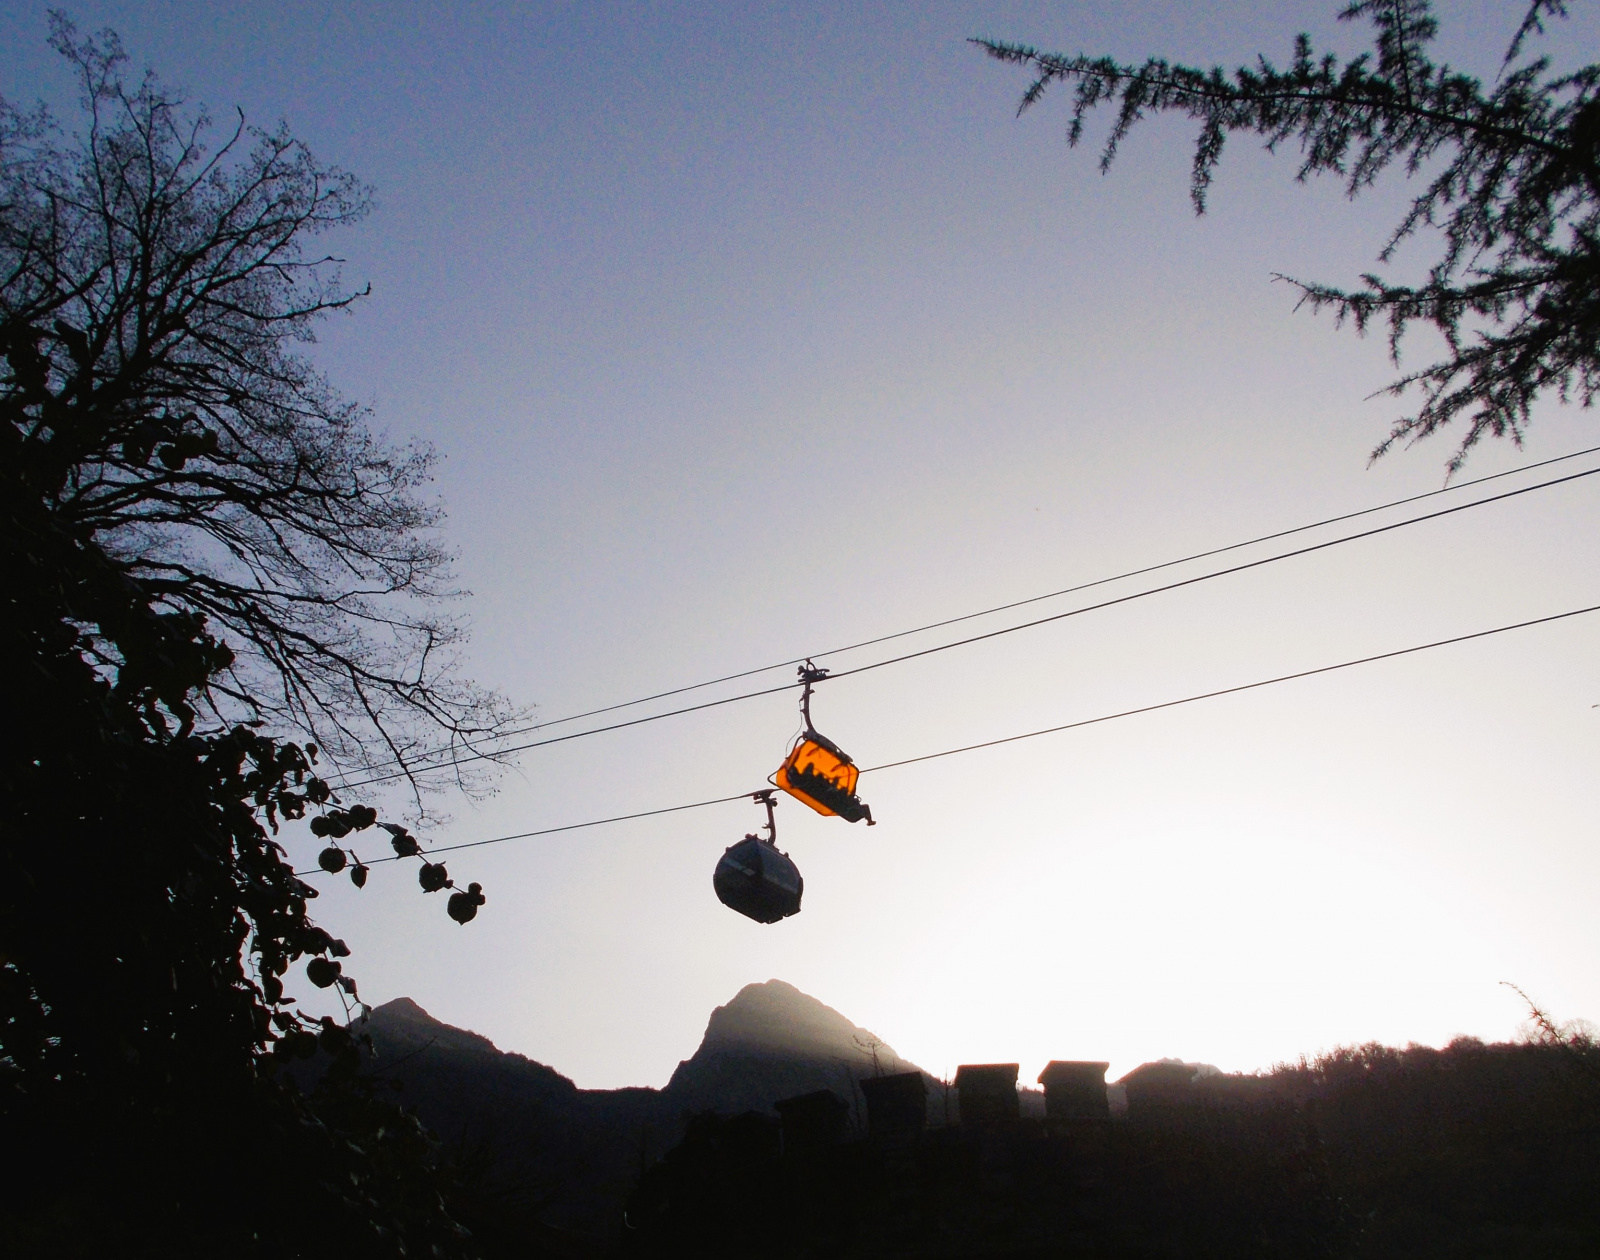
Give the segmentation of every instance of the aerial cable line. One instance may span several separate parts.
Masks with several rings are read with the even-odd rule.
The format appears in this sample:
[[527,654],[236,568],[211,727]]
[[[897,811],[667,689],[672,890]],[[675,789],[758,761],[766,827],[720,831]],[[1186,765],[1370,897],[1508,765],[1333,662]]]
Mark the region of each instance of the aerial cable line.
[[[1181,706],[1467,642],[1599,612],[1600,605],[1595,605],[1318,667],[1027,732],[863,768],[861,774],[874,773]],[[486,839],[430,848],[425,853],[430,856],[729,803],[747,801],[762,794],[758,790],[700,801]],[[397,856],[372,859],[367,866],[401,860]],[[301,875],[325,873],[318,869],[294,872]]]
[[1600,604],[1483,631],[1479,631],[1330,665],[1295,672],[1257,681],[1130,709],[1114,713],[900,760],[861,769],[863,774],[924,762],[1138,715],[1176,707],[1412,654],[1436,648],[1465,642],[1600,611]]
[[767,665],[542,722],[505,733],[510,736],[532,732],[784,668],[795,667],[812,660],[843,653],[1041,602],[1188,563],[1358,518],[1485,483],[1600,452],[1600,445],[1527,465],[1316,521],[1053,591],[921,625]]
[[[639,725],[742,701],[797,689],[801,683],[785,683],[764,689],[740,694],[660,713],[550,738],[486,752],[473,751],[461,755],[458,760],[488,759]],[[339,791],[386,782],[405,777],[405,771],[394,771],[385,774],[333,785]],[[441,766],[451,765],[455,762],[443,762]],[[436,767],[418,767],[423,770]]]
[[1600,467],[1423,515],[1222,569],[1080,608],[871,663],[851,669],[830,673],[829,678],[841,678],[983,641],[1079,615],[1119,605],[1152,595],[1180,589],[1217,578],[1261,567],[1282,560],[1294,558],[1481,506],[1600,473]]
[[[1112,607],[1338,546],[1599,474],[1598,467],[1411,518],[1250,561],[1022,623],[829,674],[830,680],[848,677]],[[802,683],[787,683],[719,699],[485,752],[472,751],[458,760],[473,760],[500,757],[796,689]],[[340,791],[404,778],[406,771],[397,771],[337,784]]]
[[[803,664],[807,660],[836,655],[1067,595],[1343,522],[1600,452],[1600,445],[1560,456],[1328,518],[1049,592],[826,650],[617,703],[503,732],[501,738],[529,733],[733,681]],[[343,783],[342,787],[363,786],[404,776],[398,773]],[[423,758],[447,757],[451,749],[438,749]],[[502,755],[498,753],[473,751],[473,760]],[[666,716],[695,711],[686,708]],[[750,697],[773,692],[754,692]],[[500,752],[522,751],[521,747]]]
[[[530,831],[452,845],[432,847],[423,851],[423,857],[595,827],[728,803],[747,801],[759,793],[746,792],[723,797]],[[368,866],[402,860],[400,855],[375,858],[361,864]],[[319,868],[291,872],[296,876],[331,873]]]

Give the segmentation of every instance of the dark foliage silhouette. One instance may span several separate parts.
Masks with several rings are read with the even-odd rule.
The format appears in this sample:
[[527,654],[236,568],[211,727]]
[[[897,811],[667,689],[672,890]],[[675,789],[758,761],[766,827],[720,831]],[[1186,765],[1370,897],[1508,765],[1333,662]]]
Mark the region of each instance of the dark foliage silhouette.
[[[1594,1042],[1582,1026],[1559,1026],[1534,1007],[1527,1040],[1494,1046],[1463,1038],[1444,1048],[1354,1046],[1258,1075],[1233,1075],[1174,1060],[1145,1064],[1117,1082],[1127,1107],[1031,1107],[1019,1092],[1020,1115],[964,1107],[863,1029],[785,984],[752,985],[711,1015],[703,1042],[663,1089],[582,1090],[554,1071],[434,1019],[404,998],[377,1008],[369,1029],[406,1098],[471,1168],[474,1237],[569,1242],[643,1255],[866,1256],[1341,1257],[1589,1257],[1600,1244],[1600,1081],[1593,1073]],[[859,1086],[870,1098],[851,1120],[848,1098]],[[876,1045],[880,1075],[862,1048]]]
[[1491,86],[1429,58],[1437,24],[1427,0],[1358,0],[1340,13],[1342,20],[1366,19],[1376,28],[1376,51],[1342,63],[1332,54],[1316,56],[1307,35],[1298,36],[1290,64],[1281,70],[1264,57],[1231,72],[1178,65],[1154,56],[1139,66],[1103,57],[1055,55],[999,40],[976,40],[993,57],[1034,71],[1019,110],[1031,108],[1058,82],[1074,86],[1068,143],[1079,144],[1089,114],[1104,103],[1117,113],[1099,162],[1106,171],[1132,127],[1153,113],[1176,112],[1199,122],[1189,192],[1200,214],[1229,134],[1260,135],[1270,152],[1297,143],[1301,156],[1297,178],[1333,174],[1353,198],[1393,166],[1427,181],[1379,255],[1385,264],[1408,239],[1437,235],[1442,248],[1421,285],[1393,284],[1372,273],[1355,289],[1294,281],[1311,309],[1329,308],[1360,330],[1385,324],[1397,367],[1402,338],[1415,324],[1431,325],[1445,339],[1445,357],[1402,374],[1388,389],[1397,397],[1419,387],[1422,406],[1397,424],[1375,455],[1460,421],[1466,426],[1450,466],[1454,470],[1486,434],[1520,441],[1541,395],[1591,405],[1600,382],[1600,65],[1554,74],[1548,58],[1525,54],[1529,41],[1567,11],[1563,0],[1533,0],[1511,40],[1500,74]]
[[[1260,1076],[1176,1074],[1121,1120],[996,1118],[923,1131],[858,1135],[826,1147],[763,1141],[773,1123],[756,1114],[691,1121],[680,1144],[643,1175],[629,1205],[628,1252],[640,1256],[1074,1256],[1150,1260],[1202,1257],[1296,1260],[1342,1256],[1375,1258],[1589,1256],[1600,1242],[1600,1212],[1592,1190],[1600,1170],[1600,1092],[1561,1045],[1493,1045],[1463,1039],[1442,1050],[1363,1045]],[[1124,1078],[1131,1093],[1139,1073],[1175,1067],[1153,1063]]]
[[[311,240],[364,214],[368,193],[348,174],[319,164],[289,133],[234,126],[211,148],[212,123],[151,74],[129,88],[115,35],[85,38],[56,14],[50,40],[79,76],[82,131],[67,138],[49,115],[0,102],[0,442],[5,740],[0,775],[0,1111],[7,1150],[32,1153],[3,1191],[0,1238],[9,1253],[453,1254],[465,1237],[443,1209],[434,1146],[359,1074],[359,1045],[345,1024],[302,1014],[292,991],[298,979],[356,1001],[345,945],[309,919],[314,889],[295,876],[274,836],[282,820],[305,819],[327,841],[320,868],[366,883],[352,834],[382,832],[397,857],[419,859],[424,892],[455,887],[406,827],[336,797],[318,764],[346,770],[387,762],[408,774],[417,809],[442,770],[418,771],[417,749],[493,735],[510,715],[502,701],[456,677],[450,652],[461,631],[430,609],[450,593],[448,557],[430,537],[438,513],[424,498],[429,452],[385,444],[312,368],[302,350],[318,320],[357,298]],[[275,1067],[323,1051],[332,1065],[309,1097],[284,1084]],[[476,883],[449,910],[462,923],[486,900]]]

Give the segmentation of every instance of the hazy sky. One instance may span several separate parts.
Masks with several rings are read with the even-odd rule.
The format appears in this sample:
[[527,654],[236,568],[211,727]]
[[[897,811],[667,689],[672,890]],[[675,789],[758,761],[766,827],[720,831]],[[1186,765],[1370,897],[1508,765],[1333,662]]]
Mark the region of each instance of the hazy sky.
[[[1065,142],[1061,99],[1015,119],[1023,79],[964,42],[990,33],[1061,50],[1236,62],[1263,51],[1285,60],[1296,30],[1350,52],[1366,39],[1321,3],[781,5],[76,4],[80,25],[118,27],[133,55],[224,115],[236,104],[374,183],[378,211],[336,244],[373,297],[326,329],[317,355],[391,435],[432,440],[475,624],[472,672],[550,718],[1007,601],[1441,486],[1450,437],[1366,465],[1394,415],[1383,347],[1302,312],[1273,272],[1340,282],[1369,267],[1407,193],[1397,176],[1357,203],[1234,140],[1202,220],[1186,201],[1189,127],[1165,121],[1134,133],[1109,178]],[[378,867],[364,893],[333,881],[317,912],[348,943],[368,1002],[401,995],[593,1086],[660,1084],[695,1047],[710,1009],[746,983],[777,976],[824,1000],[935,1073],[972,1061],[1110,1058],[1113,1075],[1165,1054],[1248,1070],[1343,1043],[1513,1036],[1523,1012],[1509,979],[1564,1016],[1600,1016],[1596,755],[1600,747],[1600,618],[1593,617],[861,779],[875,829],[779,807],[780,840],[807,877],[804,913],[762,928],[718,905],[710,874],[723,849],[759,821],[754,805],[733,805],[457,854],[450,872],[486,885],[489,904],[467,930],[418,892],[410,868]],[[824,686],[814,708],[820,728],[870,765],[1600,602],[1600,477],[1272,567]],[[776,767],[799,723],[791,693],[526,754],[488,804],[456,803],[432,841],[453,843],[752,790]],[[45,4],[0,8],[0,94],[61,99],[66,80],[45,44]],[[1442,3],[1441,56],[1491,78],[1521,5]],[[1600,443],[1593,415],[1546,408],[1525,451],[1481,449],[1467,477]],[[1587,7],[1553,45],[1565,62],[1600,60],[1600,23]]]

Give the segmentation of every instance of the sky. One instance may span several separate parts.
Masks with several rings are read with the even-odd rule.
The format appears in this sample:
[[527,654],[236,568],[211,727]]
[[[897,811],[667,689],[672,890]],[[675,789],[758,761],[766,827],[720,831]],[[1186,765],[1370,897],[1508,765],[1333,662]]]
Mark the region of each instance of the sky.
[[[222,116],[277,122],[376,188],[371,218],[332,243],[372,296],[322,329],[315,359],[390,437],[433,442],[471,624],[470,673],[550,719],[988,607],[1442,487],[1450,436],[1368,461],[1404,404],[1375,395],[1392,377],[1384,346],[1303,311],[1275,273],[1343,283],[1370,269],[1409,192],[1398,174],[1356,201],[1235,138],[1200,219],[1186,199],[1191,127],[1163,119],[1135,131],[1106,177],[1092,147],[1068,149],[1062,99],[1015,117],[1025,78],[966,42],[991,35],[1062,51],[1231,63],[1288,54],[1296,31],[1349,54],[1365,40],[1323,3],[637,4],[164,3],[72,5],[81,27],[115,26],[131,54]],[[1600,739],[1600,618],[1579,619],[861,778],[873,829],[779,805],[779,840],[807,879],[802,914],[761,927],[721,907],[709,878],[722,851],[761,820],[745,802],[465,851],[447,865],[488,892],[479,920],[458,928],[400,865],[377,866],[365,891],[327,880],[317,918],[350,944],[363,999],[401,996],[595,1088],[662,1084],[697,1045],[710,1011],[748,983],[778,977],[827,1002],[935,1074],[965,1062],[1106,1059],[1116,1075],[1163,1055],[1249,1072],[1344,1044],[1514,1037],[1527,1013],[1512,981],[1560,1018],[1600,1017],[1596,756]],[[1600,603],[1600,477],[832,683],[813,702],[816,724],[866,767]],[[524,753],[487,801],[448,800],[430,843],[455,844],[758,789],[801,725],[789,692]],[[70,103],[70,84],[45,43],[46,5],[18,0],[0,10],[0,95]],[[1441,3],[1441,58],[1492,79],[1520,6]],[[1483,476],[1600,443],[1593,414],[1550,404],[1522,448],[1483,446],[1461,476]],[[1600,19],[1583,9],[1550,46],[1563,65],[1600,60]],[[839,671],[892,654],[887,646],[818,659]],[[1402,254],[1391,274],[1415,275],[1426,247]],[[290,851],[309,864],[318,843],[294,834]]]

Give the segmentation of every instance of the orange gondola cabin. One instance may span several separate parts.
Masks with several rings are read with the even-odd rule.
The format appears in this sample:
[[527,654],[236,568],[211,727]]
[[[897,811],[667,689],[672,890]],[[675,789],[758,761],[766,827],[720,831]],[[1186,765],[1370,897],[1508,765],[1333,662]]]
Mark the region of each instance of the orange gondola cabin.
[[805,685],[801,705],[805,728],[783,763],[769,781],[819,814],[840,817],[852,823],[865,819],[869,826],[874,825],[870,808],[854,794],[860,771],[848,754],[812,727],[809,705],[813,683],[826,677],[828,671],[815,668],[809,661],[799,672]]
[[860,770],[841,749],[815,731],[807,731],[800,738],[772,780],[776,786],[820,814],[841,817],[853,823],[865,818],[872,825],[870,808],[854,794]]

